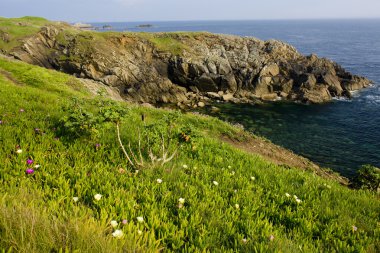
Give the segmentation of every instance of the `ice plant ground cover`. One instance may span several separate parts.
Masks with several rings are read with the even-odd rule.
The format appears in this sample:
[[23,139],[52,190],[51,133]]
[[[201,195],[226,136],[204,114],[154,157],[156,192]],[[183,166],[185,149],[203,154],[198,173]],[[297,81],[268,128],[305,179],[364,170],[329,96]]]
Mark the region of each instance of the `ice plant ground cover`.
[[[60,121],[68,114],[61,108],[69,106],[73,97],[82,102],[87,111],[97,114],[97,100],[85,90],[77,80],[70,76],[21,63],[0,59],[0,185],[0,252],[72,252],[76,250],[83,252],[154,252],[162,250],[166,252],[330,252],[380,252],[379,199],[373,192],[352,190],[333,181],[324,179],[309,172],[272,164],[255,155],[245,153],[221,142],[218,137],[222,135],[241,135],[243,131],[213,118],[181,113],[173,127],[177,129],[191,129],[191,143],[181,146],[175,159],[163,165],[134,168],[128,164],[118,143],[114,125],[110,122],[100,125],[95,136],[81,136],[74,138],[59,131]],[[178,112],[143,108],[125,103],[120,104],[128,109],[128,114],[121,118],[121,138],[138,155],[138,131],[146,124],[154,125],[162,119]],[[140,121],[143,113],[145,121]]]

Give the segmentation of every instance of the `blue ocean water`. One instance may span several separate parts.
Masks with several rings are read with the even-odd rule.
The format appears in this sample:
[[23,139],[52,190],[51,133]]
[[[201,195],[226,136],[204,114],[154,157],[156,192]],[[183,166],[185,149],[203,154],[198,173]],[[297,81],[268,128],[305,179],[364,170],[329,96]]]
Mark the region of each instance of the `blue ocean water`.
[[[278,21],[214,21],[148,22],[154,27],[144,28],[136,27],[143,23],[107,23],[118,31],[140,31],[151,32],[174,31],[207,31],[215,33],[232,34],[243,36],[253,36],[263,40],[276,39],[290,43],[297,48],[300,53],[307,54],[315,53],[319,56],[329,58],[337,62],[352,73],[364,76],[374,81],[374,86],[359,92],[355,94],[353,100],[337,100],[329,104],[309,106],[285,103],[276,103],[259,106],[220,104],[216,105],[221,109],[221,113],[217,116],[227,121],[241,123],[249,130],[310,159],[323,166],[331,168],[346,176],[352,176],[359,167],[364,164],[370,164],[380,167],[380,20],[334,20]],[[96,23],[92,25],[101,27],[106,24]]]

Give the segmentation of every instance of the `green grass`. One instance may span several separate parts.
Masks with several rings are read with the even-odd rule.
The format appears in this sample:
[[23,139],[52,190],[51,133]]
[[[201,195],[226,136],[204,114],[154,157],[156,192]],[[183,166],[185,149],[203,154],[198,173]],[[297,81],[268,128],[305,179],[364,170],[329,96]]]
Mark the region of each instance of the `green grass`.
[[[162,33],[135,33],[129,32],[121,33],[109,31],[108,32],[86,31],[75,29],[71,29],[67,26],[65,26],[65,30],[59,32],[56,38],[57,42],[63,46],[67,46],[75,37],[75,43],[76,47],[81,54],[91,53],[95,47],[101,48],[104,44],[105,40],[109,40],[111,38],[120,38],[123,34],[132,37],[143,38],[147,40],[160,52],[167,52],[176,55],[181,55],[184,50],[189,50],[189,48],[179,40],[178,35],[182,37],[193,38],[199,35],[206,34],[203,32],[184,32]],[[6,52],[10,52],[17,47],[22,46],[23,40],[39,32],[42,27],[50,24],[51,25],[59,26],[61,25],[47,20],[43,18],[33,17],[11,18],[4,18],[0,17],[0,50]],[[7,34],[9,42],[1,39],[2,34]],[[70,60],[70,58],[66,58],[63,55],[61,60]],[[110,50],[107,47],[103,50]]]
[[[51,22],[43,18],[26,16],[21,18],[6,18],[0,17],[0,50],[8,52],[14,48],[20,46],[23,40],[24,39],[32,35],[37,33],[41,28],[41,27],[50,23]],[[8,34],[9,38],[9,41],[5,41],[1,39],[1,35],[4,33]]]
[[[118,144],[114,124],[104,123],[98,129],[98,135],[75,138],[59,131],[60,121],[69,113],[61,108],[72,105],[70,101],[74,98],[82,102],[84,109],[97,115],[102,98],[91,98],[75,79],[70,76],[21,63],[12,62],[0,58],[0,126],[0,185],[0,252],[64,252],[149,252],[162,251],[169,252],[380,252],[379,199],[375,194],[367,191],[354,191],[308,172],[276,166],[254,155],[247,154],[219,141],[216,137],[222,134],[236,135],[241,131],[214,118],[180,113],[173,111],[143,108],[125,103],[119,103],[128,110],[121,123],[122,140],[126,144],[130,141],[132,150],[137,154],[138,146],[138,131],[148,125],[159,128],[161,119],[180,114],[173,125],[174,129],[190,129],[191,142],[181,147],[177,157],[163,166],[145,166],[137,172],[127,162]],[[111,220],[116,220],[125,236],[121,239],[112,238]],[[24,170],[37,164],[42,165],[31,175],[27,175]],[[178,208],[178,198],[185,198],[184,208]],[[94,194],[103,194],[100,201],[94,201]],[[28,167],[26,163],[27,159],[33,159],[34,163]],[[297,203],[293,195],[297,195],[303,202]],[[23,151],[20,155],[16,152],[18,144]],[[145,219],[141,224],[136,220],[139,216]],[[127,224],[120,224],[123,219],[129,220]],[[141,121],[141,114],[145,114],[145,122]],[[78,203],[73,201],[73,197],[79,197]],[[160,185],[156,179],[164,180]]]

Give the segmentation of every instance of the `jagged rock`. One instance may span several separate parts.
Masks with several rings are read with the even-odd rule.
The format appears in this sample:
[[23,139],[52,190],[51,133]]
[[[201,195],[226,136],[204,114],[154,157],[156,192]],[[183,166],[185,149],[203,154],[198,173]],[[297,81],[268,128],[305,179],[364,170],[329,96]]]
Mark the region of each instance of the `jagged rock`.
[[218,93],[214,92],[207,92],[206,94],[209,98],[216,99],[220,99],[221,97]]
[[274,63],[266,65],[265,65],[263,69],[260,72],[260,76],[276,76],[278,75],[280,71],[278,65]]
[[233,99],[234,98],[233,94],[229,93],[222,96],[222,97],[224,101],[229,101]]
[[[170,103],[196,103],[203,94],[209,98],[239,103],[246,101],[257,101],[257,98],[267,98],[271,100],[278,94],[284,99],[314,103],[329,102],[333,96],[350,96],[350,91],[366,87],[371,84],[368,79],[350,74],[337,64],[327,59],[320,58],[315,55],[303,56],[293,47],[283,42],[271,40],[266,42],[253,38],[205,33],[189,36],[185,33],[161,33],[153,36],[173,40],[177,46],[175,50],[159,48],[152,40],[138,34],[112,34],[112,36],[104,36],[100,39],[90,32],[84,32],[79,30],[67,31],[68,28],[53,24],[43,28],[37,35],[25,39],[22,47],[15,48],[10,54],[26,62],[55,69],[101,82],[108,86],[117,88],[123,97],[129,100],[154,104],[159,102]],[[199,96],[189,96],[187,92],[193,92]],[[0,39],[4,40],[4,33],[0,33]]]
[[261,99],[265,101],[274,101],[278,99],[278,97],[276,93],[269,93],[271,94],[266,94],[261,96]]

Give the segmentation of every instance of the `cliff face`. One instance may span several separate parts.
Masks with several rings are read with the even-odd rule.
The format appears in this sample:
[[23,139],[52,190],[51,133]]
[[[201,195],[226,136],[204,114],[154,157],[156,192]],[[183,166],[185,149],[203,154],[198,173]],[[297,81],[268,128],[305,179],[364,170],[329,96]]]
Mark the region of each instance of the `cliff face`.
[[350,74],[337,64],[329,60],[315,56],[303,56],[291,46],[278,41],[263,41],[251,38],[205,33],[162,33],[158,34],[134,33],[101,33],[80,31],[64,25],[56,26],[46,26],[35,36],[28,38],[21,47],[13,50],[12,55],[26,62],[56,69],[82,77],[92,79],[117,88],[125,99],[141,102],[155,103],[164,102],[189,104],[200,100],[217,99],[235,102],[251,102],[260,98],[265,100],[284,99],[309,103],[320,103],[329,101],[336,96],[350,96],[350,91],[369,86],[370,80]]

